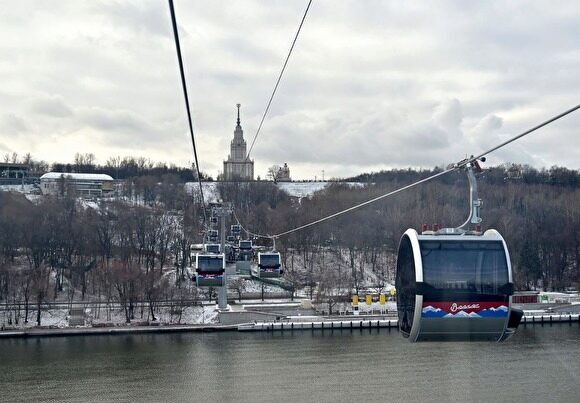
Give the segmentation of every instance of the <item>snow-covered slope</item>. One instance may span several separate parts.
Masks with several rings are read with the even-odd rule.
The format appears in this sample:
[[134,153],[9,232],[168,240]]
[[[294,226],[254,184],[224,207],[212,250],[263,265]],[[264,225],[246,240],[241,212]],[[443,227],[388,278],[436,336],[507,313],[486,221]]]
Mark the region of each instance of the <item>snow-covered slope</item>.
[[[288,193],[290,196],[300,198],[312,196],[315,192],[322,190],[331,184],[333,182],[281,182],[276,185],[281,189]],[[203,191],[205,200],[209,202],[215,202],[219,199],[218,182],[202,182]],[[189,194],[194,191],[197,192],[198,188],[197,182],[189,182],[184,185]],[[351,187],[364,185],[360,183],[345,183]]]

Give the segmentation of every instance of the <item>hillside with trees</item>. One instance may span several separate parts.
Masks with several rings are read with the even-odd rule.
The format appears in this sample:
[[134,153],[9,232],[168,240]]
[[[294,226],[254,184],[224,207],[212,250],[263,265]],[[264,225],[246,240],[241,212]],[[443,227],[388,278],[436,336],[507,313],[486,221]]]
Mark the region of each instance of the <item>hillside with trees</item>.
[[[577,172],[560,168],[531,172],[528,178],[509,179],[504,168],[493,168],[479,175],[479,194],[483,201],[483,229],[492,228],[499,230],[507,241],[516,278],[516,287],[520,289],[533,289],[540,288],[558,290],[577,286],[580,280],[580,197]],[[386,280],[394,278],[394,258],[400,237],[407,228],[420,229],[423,223],[452,227],[460,225],[469,213],[467,180],[464,173],[455,172],[432,182],[396,195],[356,211],[281,238],[276,245],[283,251],[299,251],[303,257],[333,250],[341,256],[351,256],[345,260],[351,277],[347,284],[357,283],[356,263],[373,266],[374,271],[386,271],[380,277]],[[356,187],[336,182],[307,200],[284,199],[274,205],[263,202],[260,206],[243,199],[223,199],[234,201],[240,220],[249,226],[253,232],[264,234],[276,234],[309,222],[388,192],[437,172],[405,170],[385,172],[367,177],[378,181]],[[391,262],[387,267],[376,268],[376,260]],[[329,273],[324,272],[312,277],[323,278]]]
[[[146,175],[123,182],[124,189],[134,187],[126,194],[140,194],[139,201],[120,195],[117,200],[86,201],[72,197],[26,196],[19,193],[0,192],[0,302],[17,303],[19,317],[40,322],[41,305],[47,301],[61,300],[74,301],[96,300],[120,304],[128,321],[134,317],[138,302],[146,301],[150,317],[155,317],[158,301],[177,299],[196,300],[204,290],[197,290],[186,273],[191,245],[202,241],[203,213],[199,195],[186,192],[180,178],[165,174],[162,180]],[[468,215],[468,185],[464,174],[457,172],[353,212],[280,238],[275,245],[282,254],[287,280],[317,300],[331,305],[353,292],[368,287],[380,288],[394,281],[396,249],[401,235],[408,227],[419,229],[423,223],[457,227]],[[514,175],[506,168],[492,168],[479,175],[479,193],[484,202],[482,212],[484,229],[495,228],[502,233],[510,249],[517,289],[563,290],[580,284],[580,198],[577,171],[555,168]],[[361,177],[367,183],[350,184],[335,182],[308,198],[292,198],[271,182],[219,183],[217,187],[223,200],[231,202],[241,223],[254,233],[277,234],[388,192],[434,172],[405,170],[379,173]],[[270,239],[256,239],[256,243],[271,247]],[[236,221],[231,217],[227,228]]]

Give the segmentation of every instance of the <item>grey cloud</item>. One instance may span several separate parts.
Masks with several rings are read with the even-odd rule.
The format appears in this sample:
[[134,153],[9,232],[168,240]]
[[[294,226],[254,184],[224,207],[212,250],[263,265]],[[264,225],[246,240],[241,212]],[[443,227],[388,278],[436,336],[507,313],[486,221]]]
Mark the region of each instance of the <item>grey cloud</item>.
[[71,108],[66,104],[61,96],[56,95],[56,96],[38,98],[31,102],[31,112],[49,116],[52,117],[59,117],[59,118],[72,116],[73,112]]
[[146,35],[150,34],[165,37],[171,37],[171,27],[169,17],[169,10],[166,2],[162,2],[149,0],[140,0],[138,1],[121,1],[99,2],[93,5],[94,9],[117,28],[134,31]]
[[280,52],[274,52],[270,47],[266,46],[261,42],[249,42],[237,32],[231,32],[226,37],[219,39],[215,44],[226,53],[230,53],[240,58],[240,60],[248,60],[257,65],[273,60],[280,60]]
[[433,113],[432,120],[435,126],[440,129],[437,134],[442,137],[444,136],[447,141],[442,143],[442,147],[450,142],[456,142],[461,140],[463,136],[460,126],[463,120],[463,114],[461,104],[458,99],[450,99],[452,100],[445,101],[436,106]]
[[[328,166],[359,170],[395,166],[430,166],[448,162],[489,147],[576,103],[580,79],[579,27],[580,9],[573,0],[556,6],[542,4],[456,2],[418,3],[345,1],[337,3],[314,2],[253,153],[257,167],[289,162],[294,176],[301,177],[301,166],[317,169]],[[183,164],[192,158],[167,3],[153,0],[91,2],[19,2],[0,16],[0,25],[7,31],[0,40],[0,71],[5,79],[0,98],[0,110],[13,116],[0,115],[0,126],[20,135],[6,145],[23,150],[35,144],[40,153],[50,147],[48,141],[68,136],[83,139],[83,149],[118,155],[138,145],[155,161],[168,154]],[[305,6],[303,2],[234,2],[228,1],[194,2],[181,1],[176,3],[197,140],[203,152],[201,166],[215,176],[227,154],[233,130],[235,103],[241,102],[246,141],[251,142]],[[578,117],[569,120],[493,155],[496,160],[515,159],[549,165],[562,162],[578,168],[580,149]],[[60,94],[61,98],[51,96],[30,103],[30,94]],[[39,158],[50,160],[61,156],[38,154]]]
[[11,152],[12,152],[10,148],[5,145],[4,143],[0,143],[0,152],[4,153]]
[[[503,123],[503,119],[493,114],[491,114],[486,116],[478,122],[474,128],[470,130],[468,134],[470,138],[474,143],[484,139],[486,135],[490,133],[494,133],[502,127]],[[497,138],[497,134],[495,137]]]
[[0,130],[2,134],[6,134],[17,135],[29,131],[30,129],[28,125],[24,119],[17,115],[12,113],[8,113],[3,115],[0,121]]
[[[333,116],[320,120],[307,115],[296,115],[289,119],[282,117],[276,120],[270,128],[261,145],[256,148],[256,158],[273,158],[298,162],[306,162],[314,160],[323,163],[330,163],[341,161],[346,164],[359,165],[373,165],[389,163],[395,161],[399,164],[411,153],[418,156],[422,153],[430,153],[448,146],[448,133],[436,124],[421,124],[396,117],[391,117],[389,113],[379,109],[367,114],[345,116],[338,118]],[[457,130],[459,119],[449,117],[458,111],[456,107],[435,109],[433,120]]]
[[433,115],[433,120],[435,124],[444,129],[449,130],[457,130],[461,123],[463,118],[463,114],[460,102],[456,99],[452,99],[441,103],[435,107]]
[[108,110],[97,108],[93,108],[83,113],[81,119],[90,126],[107,131],[124,132],[128,132],[135,134],[146,132],[152,128],[140,117],[128,111]]
[[[499,132],[503,125],[503,119],[493,114],[489,114],[482,119],[468,132],[468,137],[473,154],[486,151],[500,144],[509,138],[513,137],[513,134],[507,134]],[[520,144],[511,144],[509,147],[501,149],[488,156],[491,163],[500,163],[514,161],[524,164],[537,165],[539,161],[528,151]]]
[[[109,110],[98,108],[92,108],[80,112],[78,121],[80,126],[86,126],[97,130],[101,132],[102,141],[109,146],[130,147],[154,147],[152,148],[173,145],[182,138],[176,134],[180,131],[174,122],[157,122],[154,124],[142,116],[133,112],[125,110]],[[184,140],[182,148],[187,149],[187,144]]]

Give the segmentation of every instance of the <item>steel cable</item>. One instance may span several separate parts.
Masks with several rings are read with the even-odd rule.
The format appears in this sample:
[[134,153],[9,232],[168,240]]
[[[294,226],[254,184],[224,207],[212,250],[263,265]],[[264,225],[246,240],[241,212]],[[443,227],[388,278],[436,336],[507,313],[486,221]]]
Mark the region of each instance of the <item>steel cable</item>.
[[253,148],[259,133],[261,129],[267,114],[270,108],[271,104],[289,60],[302,27],[310,7],[312,0],[309,0],[309,2],[303,16],[293,41],[289,51],[279,75],[272,93],[266,107],[258,128],[254,137],[247,155],[246,160],[250,159],[250,154]]
[[192,143],[195,162],[195,165],[203,209],[203,216],[204,220],[203,225],[205,227],[207,220],[203,190],[196,146],[193,128],[192,118],[188,96],[187,88],[182,57],[176,19],[173,0],[168,0],[169,4],[173,30],[180,72],[183,91],[186,107],[190,134]]
[[[368,205],[416,186],[427,182],[451,172],[462,168],[468,164],[480,159],[485,156],[521,138],[566,116],[579,109],[580,105],[576,106],[545,121],[522,133],[517,135],[506,141],[474,157],[473,156],[451,165],[445,170],[395,190],[358,204],[319,219],[311,222],[277,234],[269,235],[264,235],[252,234],[260,237],[274,239],[306,228],[323,222],[341,215]],[[250,233],[247,229],[246,232]]]

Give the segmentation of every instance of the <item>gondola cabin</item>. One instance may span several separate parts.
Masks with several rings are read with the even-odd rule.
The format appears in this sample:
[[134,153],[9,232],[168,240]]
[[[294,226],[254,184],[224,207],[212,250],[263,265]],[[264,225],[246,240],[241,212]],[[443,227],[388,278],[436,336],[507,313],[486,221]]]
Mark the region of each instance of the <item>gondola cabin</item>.
[[240,240],[239,243],[239,250],[242,251],[252,251],[252,241],[250,240]]
[[402,236],[398,251],[396,281],[398,317],[400,332],[412,341],[437,340],[485,340],[502,341],[513,334],[521,318],[521,311],[511,309],[511,297],[513,293],[512,272],[508,250],[502,237],[496,230],[489,230],[484,233],[462,234],[454,233],[448,234],[443,230],[420,235],[413,229],[409,229]]
[[217,230],[209,230],[208,233],[208,238],[209,242],[216,242],[218,241],[219,233]]
[[233,224],[235,225],[231,225],[231,231],[232,235],[237,236],[239,236],[241,233],[241,225],[237,224]]
[[258,274],[260,278],[276,278],[281,276],[283,272],[281,265],[281,258],[279,252],[258,252]]
[[224,254],[196,254],[196,285],[199,287],[220,287],[224,285],[225,259]]
[[248,261],[253,260],[254,256],[253,254],[252,241],[250,240],[240,240],[238,244],[238,260],[243,261]]
[[219,244],[206,244],[205,247],[205,251],[208,253],[213,253],[217,254],[221,253],[221,245]]

